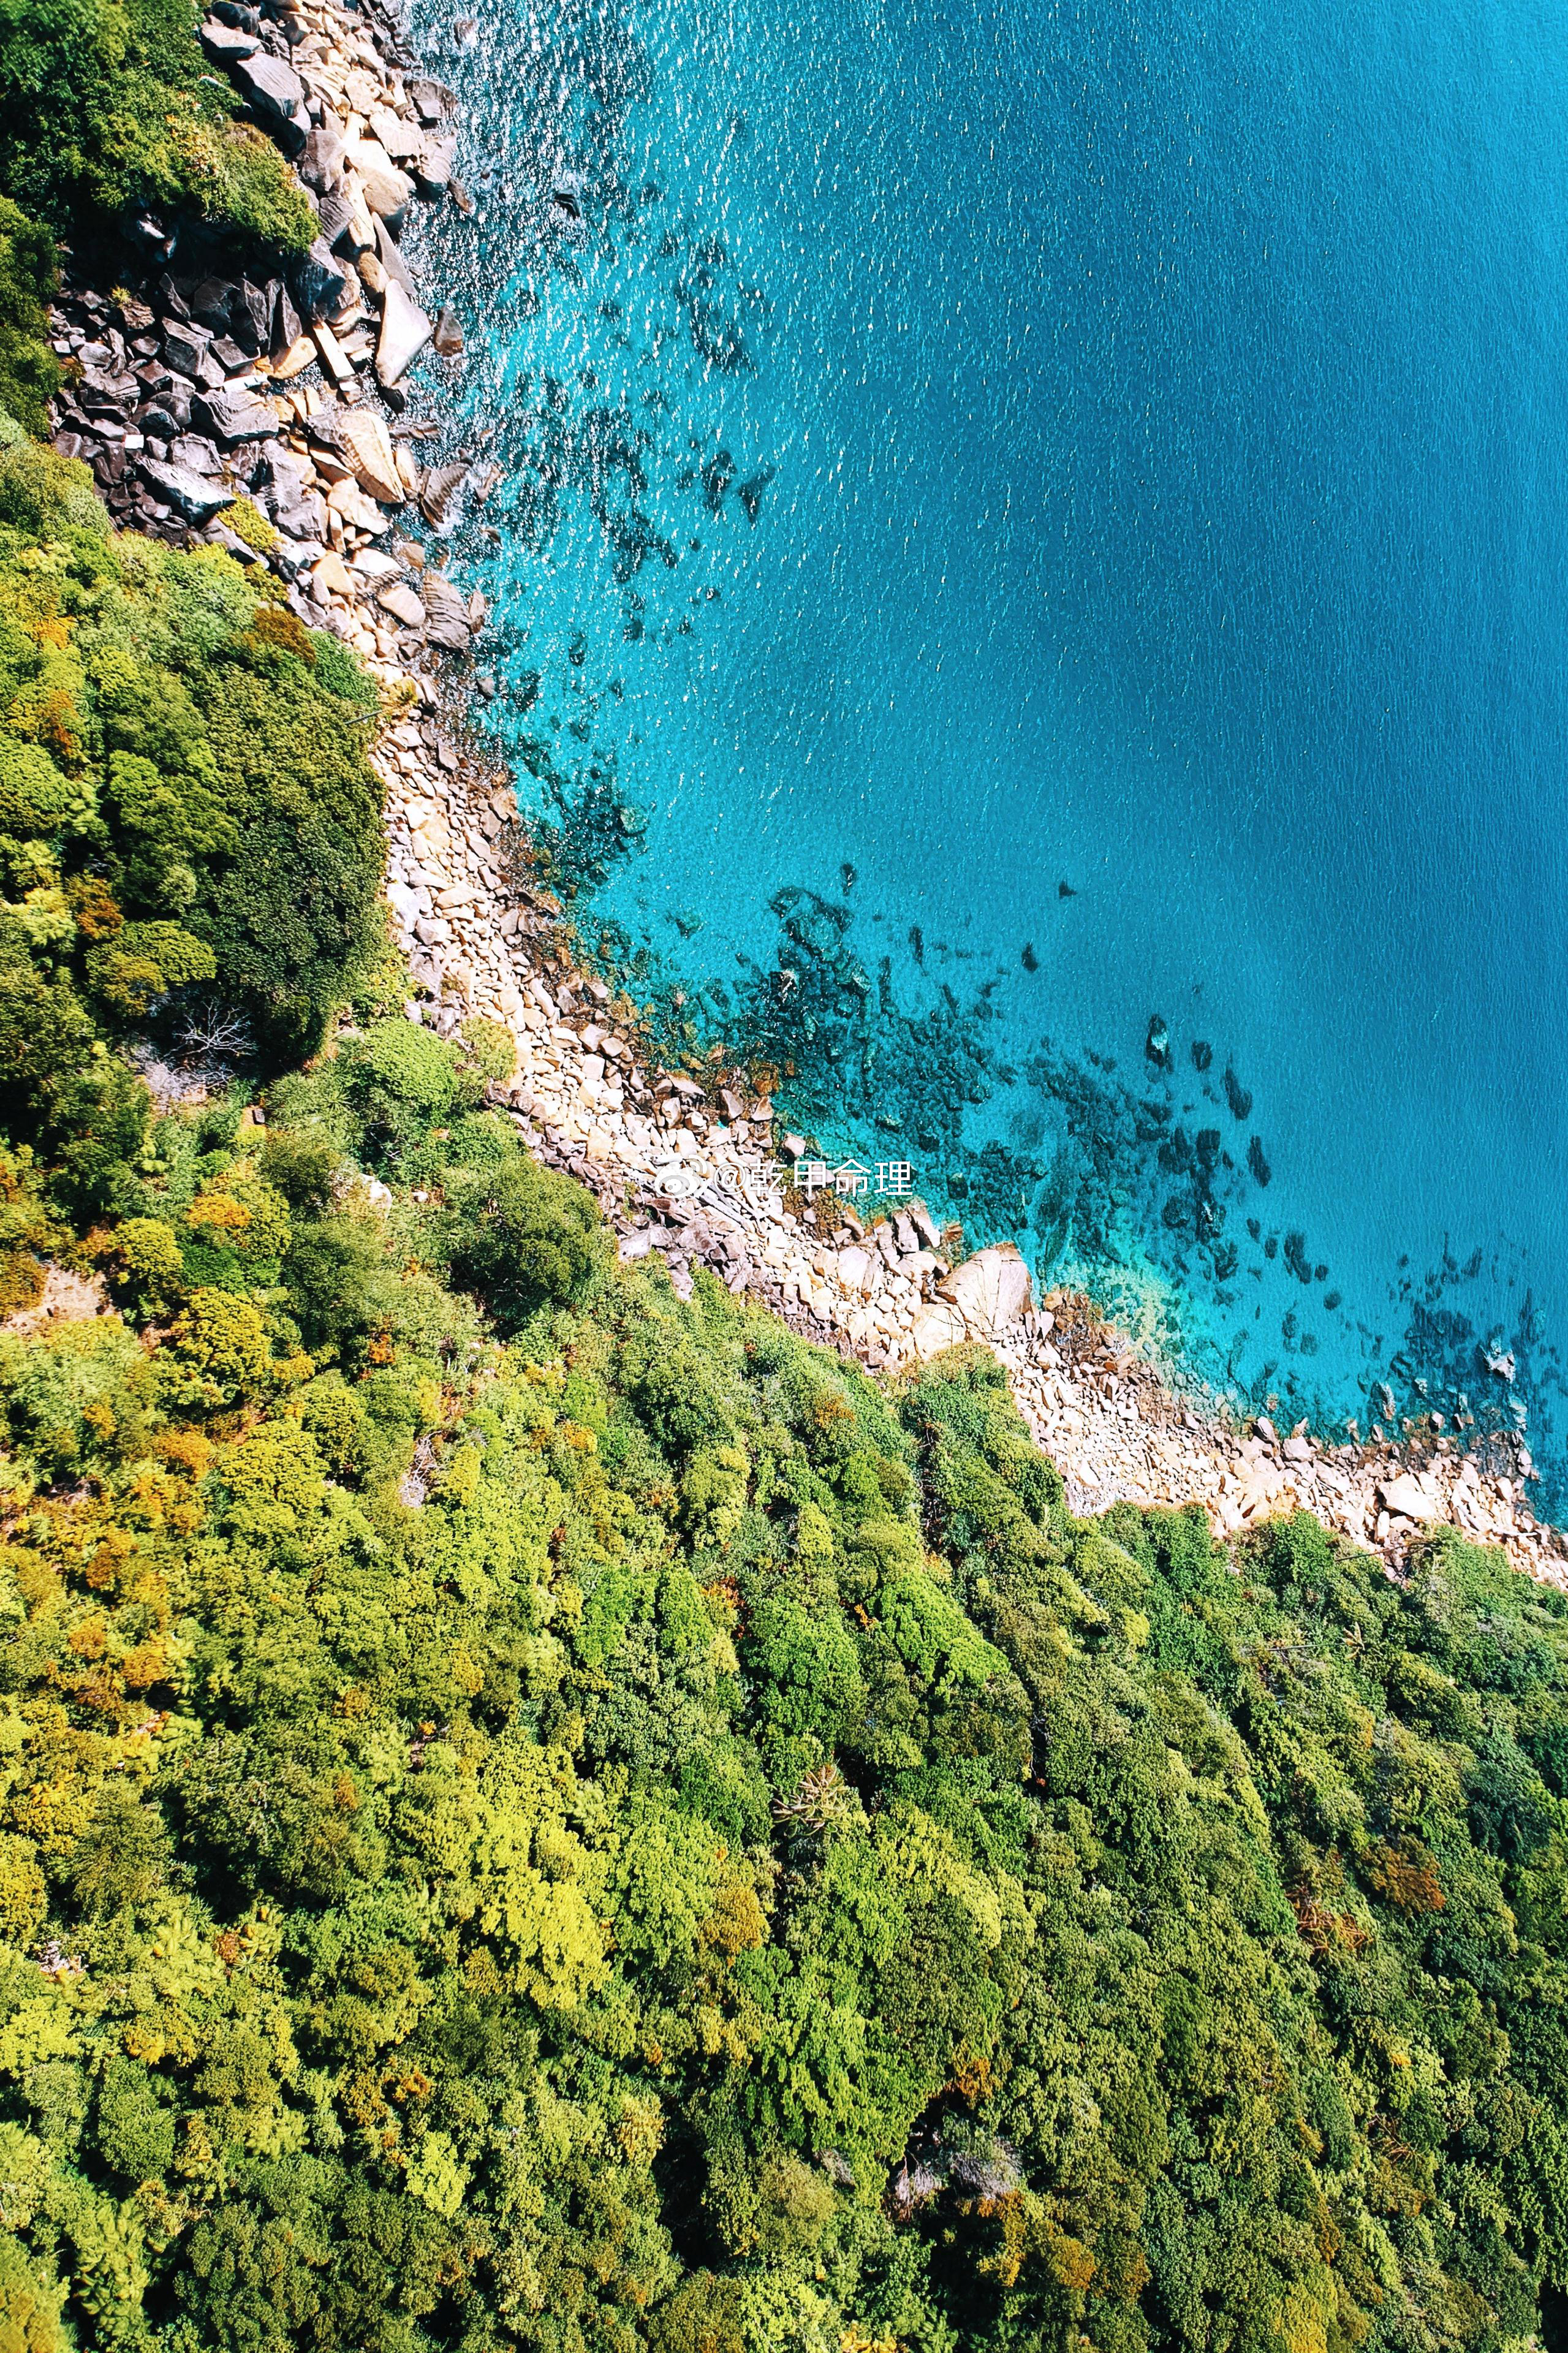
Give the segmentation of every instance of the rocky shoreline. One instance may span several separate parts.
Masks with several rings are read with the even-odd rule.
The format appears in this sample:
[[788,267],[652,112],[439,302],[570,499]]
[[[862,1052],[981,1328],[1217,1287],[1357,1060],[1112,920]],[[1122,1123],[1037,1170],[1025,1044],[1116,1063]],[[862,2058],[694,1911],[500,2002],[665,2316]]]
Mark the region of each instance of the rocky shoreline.
[[180,543],[213,543],[278,575],[300,618],[335,634],[366,657],[430,675],[442,655],[465,654],[485,614],[481,596],[463,594],[421,532],[448,532],[465,494],[483,497],[485,482],[464,463],[421,466],[416,451],[437,427],[408,416],[407,370],[427,351],[455,355],[462,339],[448,312],[423,309],[398,241],[416,203],[470,202],[451,174],[453,94],[418,71],[388,15],[371,5],[344,10],[329,0],[215,0],[200,32],[204,47],[293,166],[321,226],[310,250],[261,282],[239,273],[201,224],[144,213],[128,225],[127,281],[110,294],[79,278],[68,253],[52,323],[54,347],[74,378],[56,404],[56,448],[86,460],[116,522]]
[[1450,1434],[1409,1429],[1402,1445],[1324,1445],[1261,1419],[1245,1432],[1198,1398],[1183,1398],[1079,1296],[1032,1297],[1026,1267],[1009,1244],[962,1258],[917,1202],[857,1203],[796,1184],[803,1139],[776,1136],[773,1106],[736,1079],[659,1071],[639,1046],[633,1008],[575,964],[559,907],[535,882],[510,778],[466,736],[458,708],[485,603],[450,577],[440,544],[466,498],[484,498],[486,472],[459,460],[422,467],[417,451],[439,426],[409,414],[407,371],[427,352],[454,356],[462,338],[447,311],[424,304],[399,240],[416,203],[470,202],[453,173],[455,99],[419,69],[389,12],[322,0],[213,0],[203,45],[295,168],[321,219],[310,253],[263,283],[230,275],[202,230],[145,214],[128,227],[140,266],[110,294],[66,271],[53,318],[54,347],[74,374],[57,406],[56,447],[88,462],[117,522],[183,543],[213,543],[276,575],[300,617],[353,645],[382,683],[389,714],[374,754],[386,787],[388,906],[423,995],[407,1012],[447,1034],[474,1015],[502,1024],[518,1042],[517,1076],[500,1099],[533,1152],[592,1187],[616,1233],[623,1260],[659,1252],[682,1296],[700,1266],[809,1335],[889,1374],[967,1339],[994,1346],[1032,1429],[1062,1470],[1075,1510],[1093,1512],[1118,1501],[1204,1505],[1223,1537],[1299,1504],[1381,1556],[1396,1577],[1421,1526],[1441,1521],[1503,1548],[1522,1571],[1568,1589],[1568,1546],[1530,1511],[1528,1451],[1502,1436],[1467,1454]]
[[795,1181],[801,1138],[775,1138],[773,1105],[732,1079],[707,1083],[649,1067],[637,1042],[633,1008],[574,964],[554,902],[532,883],[510,786],[479,757],[412,714],[384,732],[377,757],[387,788],[389,898],[402,943],[427,997],[408,1009],[448,1035],[473,1015],[505,1025],[518,1042],[518,1074],[502,1100],[531,1151],[595,1191],[628,1259],[659,1250],[683,1295],[699,1264],[814,1338],[891,1374],[955,1343],[980,1339],[995,1348],[1032,1430],[1062,1470],[1075,1510],[1096,1512],[1117,1501],[1205,1505],[1221,1536],[1299,1504],[1381,1556],[1396,1575],[1422,1526],[1438,1521],[1504,1548],[1518,1568],[1568,1590],[1568,1547],[1529,1509],[1527,1450],[1500,1437],[1468,1453],[1448,1434],[1411,1431],[1401,1445],[1326,1445],[1259,1419],[1245,1431],[1195,1398],[1184,1398],[1079,1295],[1054,1293],[1036,1305],[1026,1265],[1009,1244],[952,1263],[920,1203],[897,1203],[868,1225],[854,1203],[822,1191],[809,1202]]

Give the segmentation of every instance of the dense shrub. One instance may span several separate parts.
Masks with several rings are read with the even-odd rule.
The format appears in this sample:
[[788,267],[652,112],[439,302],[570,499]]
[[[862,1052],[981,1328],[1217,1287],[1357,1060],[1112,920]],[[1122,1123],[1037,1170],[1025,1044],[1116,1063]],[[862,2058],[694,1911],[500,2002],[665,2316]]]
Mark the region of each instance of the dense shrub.
[[47,405],[61,384],[60,369],[48,343],[48,301],[58,281],[53,239],[14,204],[0,195],[0,409],[37,436],[47,429]]
[[233,120],[236,101],[207,66],[196,37],[197,12],[186,0],[0,0],[0,188],[30,215],[63,233],[140,205],[187,202],[218,225],[278,249],[304,250],[314,233],[314,217],[278,151],[249,127]]
[[364,757],[366,716],[356,676],[352,701],[322,676],[317,642],[216,550],[181,554],[111,534],[82,470],[30,445],[0,449],[0,1118],[35,1145],[78,1206],[105,1203],[142,1145],[143,1116],[109,1046],[141,1029],[161,1039],[202,1023],[273,1062],[313,1050],[359,966],[381,954],[379,788]]

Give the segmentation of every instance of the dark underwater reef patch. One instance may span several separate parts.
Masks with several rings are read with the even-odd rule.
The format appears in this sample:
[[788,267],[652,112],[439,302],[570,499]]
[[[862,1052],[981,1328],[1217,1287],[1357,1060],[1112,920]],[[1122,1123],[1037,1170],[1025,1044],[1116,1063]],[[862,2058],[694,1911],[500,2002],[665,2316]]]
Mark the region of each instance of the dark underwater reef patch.
[[[1305,1230],[1268,1219],[1270,1170],[1253,1120],[1254,1096],[1227,1062],[1218,1087],[1180,1039],[1158,1067],[1072,1048],[1046,1036],[1015,1062],[998,1044],[1005,999],[999,977],[933,985],[915,1002],[888,953],[864,945],[863,911],[801,886],[786,886],[768,902],[778,929],[769,959],[737,955],[730,975],[698,977],[679,944],[665,949],[582,907],[579,924],[608,969],[646,1006],[666,1054],[698,1064],[717,1050],[764,1070],[793,1127],[869,1162],[898,1150],[912,1159],[932,1209],[961,1223],[971,1245],[1016,1239],[1044,1284],[1066,1278],[1085,1282],[1110,1306],[1140,1304],[1142,1324],[1164,1349],[1242,1406],[1340,1430],[1350,1418],[1363,1433],[1433,1418],[1463,1433],[1530,1430],[1543,1459],[1543,1502],[1556,1496],[1555,1406],[1562,1388],[1561,1362],[1507,1253],[1476,1248],[1462,1261],[1446,1246],[1422,1273],[1401,1262],[1377,1302],[1347,1301]],[[592,830],[596,804],[584,803],[576,822]],[[617,859],[632,843],[619,831],[608,842]],[[699,927],[675,924],[681,943]]]

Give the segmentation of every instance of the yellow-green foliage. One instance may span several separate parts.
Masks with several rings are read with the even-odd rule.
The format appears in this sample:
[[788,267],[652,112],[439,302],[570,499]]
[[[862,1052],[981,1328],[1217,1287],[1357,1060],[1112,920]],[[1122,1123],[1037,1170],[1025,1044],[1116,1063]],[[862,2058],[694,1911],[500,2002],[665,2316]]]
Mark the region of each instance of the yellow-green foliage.
[[26,2270],[0,2285],[47,2345],[55,2274],[84,2341],[420,2347],[447,2340],[526,2347],[1287,2347],[1518,2342],[1568,2253],[1558,2006],[1568,1925],[1568,1635],[1560,1601],[1451,1538],[1431,1546],[1407,1592],[1303,1519],[1263,1530],[1234,1573],[1196,1513],[1071,1517],[984,1351],[953,1351],[895,1400],[706,1282],[683,1307],[658,1270],[566,1252],[510,1312],[506,1347],[441,1282],[458,1215],[436,1202],[355,1209],[351,1154],[395,1130],[427,1193],[527,1166],[503,1123],[451,1112],[454,1067],[410,1041],[277,1090],[259,1164],[223,1106],[162,1123],[136,1208],[92,1237],[123,1310],[4,1347],[14,1507],[0,1594],[12,1638],[0,1670],[0,2146]]
[[279,544],[279,536],[276,528],[250,499],[240,497],[224,512],[224,522],[245,543],[261,554],[268,554]]
[[[509,1071],[482,1025],[452,1047],[399,1018],[373,902],[377,816],[346,673],[227,563],[114,542],[76,471],[15,448],[0,457],[0,1268],[18,1304],[37,1295],[46,1259],[102,1273],[102,1311],[0,1335],[0,2353],[1514,2353],[1559,2341],[1568,2278],[1568,1604],[1451,1535],[1420,1548],[1405,1588],[1303,1516],[1261,1528],[1227,1558],[1197,1511],[1073,1516],[985,1350],[956,1349],[890,1391],[700,1278],[683,1305],[657,1260],[620,1267],[588,1195],[531,1160],[485,1095]],[[122,1049],[181,995],[253,1021],[243,1085],[157,1118]],[[348,1001],[367,1007],[309,1070],[278,1067]],[[303,875],[339,913],[300,944],[286,899]]]
[[147,1026],[162,1043],[197,1013],[275,1057],[312,1047],[333,1007],[352,991],[356,965],[384,954],[378,786],[366,761],[361,683],[343,656],[254,591],[239,566],[212,549],[183,554],[110,535],[81,469],[28,446],[0,450],[0,1103],[8,1128],[76,1172],[80,1203],[104,1203],[142,1145],[141,1116],[104,1044]]

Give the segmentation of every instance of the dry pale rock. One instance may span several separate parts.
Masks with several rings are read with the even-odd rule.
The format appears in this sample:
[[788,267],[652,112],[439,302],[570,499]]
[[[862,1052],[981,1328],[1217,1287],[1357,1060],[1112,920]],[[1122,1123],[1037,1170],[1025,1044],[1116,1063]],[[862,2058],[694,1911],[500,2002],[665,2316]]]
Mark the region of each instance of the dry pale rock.
[[1391,1516],[1401,1516],[1418,1523],[1444,1515],[1441,1496],[1423,1480],[1406,1472],[1380,1483],[1377,1492],[1380,1502]]
[[959,1345],[968,1338],[969,1331],[963,1313],[959,1306],[939,1300],[924,1308],[914,1323],[911,1338],[916,1354],[924,1361],[943,1349]]
[[369,130],[395,164],[416,163],[422,160],[425,142],[423,133],[416,125],[387,108],[378,107],[370,113]]
[[338,427],[338,446],[362,488],[377,500],[386,503],[402,504],[405,494],[388,429],[379,412],[366,406],[342,411]]
[[382,219],[394,218],[404,211],[413,196],[413,182],[398,168],[378,139],[363,136],[348,142],[347,158],[357,176],[369,212]]
[[[419,597],[411,587],[400,582],[389,582],[378,591],[376,602],[405,628],[417,628],[423,627],[425,620],[425,608]],[[449,894],[444,892],[442,898],[444,902]]]
[[957,1308],[975,1336],[994,1337],[1018,1320],[1031,1303],[1028,1270],[1015,1244],[1005,1243],[982,1250],[942,1281],[939,1295]]
[[332,486],[327,496],[326,504],[348,523],[374,537],[384,533],[390,526],[390,520],[374,501],[369,500],[351,478]]
[[348,596],[353,593],[354,582],[341,556],[334,552],[327,551],[312,568],[312,581],[317,589],[324,595]]

